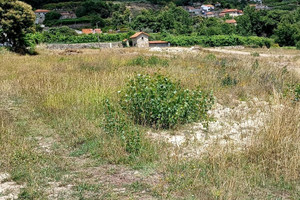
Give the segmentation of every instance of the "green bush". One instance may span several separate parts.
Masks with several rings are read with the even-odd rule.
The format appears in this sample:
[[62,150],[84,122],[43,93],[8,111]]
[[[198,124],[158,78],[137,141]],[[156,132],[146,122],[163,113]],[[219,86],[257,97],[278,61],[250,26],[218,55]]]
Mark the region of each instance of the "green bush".
[[127,152],[133,154],[138,154],[140,151],[142,146],[141,141],[141,133],[139,129],[132,124],[130,120],[129,121],[119,107],[117,106],[112,105],[110,101],[106,99],[103,104],[104,108],[104,115],[103,122],[102,126],[105,132],[110,136],[115,136],[119,137],[123,144]]
[[212,106],[214,102],[212,94],[201,91],[199,89],[195,90],[183,89],[179,82],[173,82],[168,78],[161,75],[156,75],[152,76],[148,75],[137,75],[136,77],[130,80],[126,88],[121,93],[121,106],[134,121],[135,123],[152,126],[156,128],[173,128],[180,124],[183,124],[196,121],[202,121],[207,122],[209,118],[207,112]]
[[222,85],[225,86],[235,86],[238,82],[236,79],[231,77],[230,75],[226,74],[226,75],[222,80]]
[[299,40],[296,44],[296,49],[300,50],[300,42]]

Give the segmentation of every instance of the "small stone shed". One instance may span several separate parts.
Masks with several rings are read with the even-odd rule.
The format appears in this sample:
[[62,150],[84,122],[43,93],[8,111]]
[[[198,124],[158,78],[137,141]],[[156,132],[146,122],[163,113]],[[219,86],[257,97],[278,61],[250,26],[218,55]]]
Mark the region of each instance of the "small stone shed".
[[169,47],[170,45],[171,44],[166,41],[149,41],[149,47]]
[[142,48],[149,47],[149,37],[150,35],[144,32],[138,32],[136,33],[129,38],[132,39],[132,46]]

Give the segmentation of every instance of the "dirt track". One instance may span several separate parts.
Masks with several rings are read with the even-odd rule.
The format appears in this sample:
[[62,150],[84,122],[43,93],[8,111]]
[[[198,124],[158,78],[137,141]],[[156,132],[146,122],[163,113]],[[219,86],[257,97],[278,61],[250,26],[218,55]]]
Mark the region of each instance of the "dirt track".
[[[229,54],[233,54],[246,55],[251,55],[254,53],[249,52],[234,50],[225,49],[215,48],[205,48],[205,50],[207,50],[211,52],[217,52]],[[259,53],[259,56],[264,57],[278,57],[276,58],[282,57],[286,57],[291,58],[296,56],[296,55],[276,54],[263,54]],[[300,56],[300,53],[299,54]]]

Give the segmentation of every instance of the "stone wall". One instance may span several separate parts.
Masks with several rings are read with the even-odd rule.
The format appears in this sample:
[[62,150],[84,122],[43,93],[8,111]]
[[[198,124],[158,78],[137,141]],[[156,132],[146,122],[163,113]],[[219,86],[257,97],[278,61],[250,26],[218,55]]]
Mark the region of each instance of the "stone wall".
[[110,43],[85,43],[67,44],[48,44],[45,46],[49,49],[63,49],[61,50],[68,49],[81,49],[104,48],[122,48],[122,42],[112,42]]

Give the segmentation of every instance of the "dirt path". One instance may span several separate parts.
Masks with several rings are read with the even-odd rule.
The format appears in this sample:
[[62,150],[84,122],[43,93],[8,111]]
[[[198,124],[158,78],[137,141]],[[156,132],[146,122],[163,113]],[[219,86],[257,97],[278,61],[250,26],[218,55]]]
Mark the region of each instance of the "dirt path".
[[[43,163],[43,169],[39,169],[32,166],[33,171],[31,175],[36,179],[43,179],[36,182],[29,182],[21,180],[14,180],[13,175],[9,173],[16,169],[10,169],[0,168],[0,200],[17,199],[24,191],[29,190],[39,191],[43,196],[38,198],[57,199],[105,199],[109,198],[118,199],[126,199],[129,197],[136,199],[156,199],[151,195],[152,187],[159,183],[161,177],[156,172],[145,174],[138,170],[134,170],[122,165],[108,164],[100,163],[86,155],[82,156],[71,156],[72,149],[67,148],[65,143],[60,137],[56,130],[45,124],[41,118],[34,117],[32,112],[24,100],[20,104],[6,95],[2,95],[0,90],[0,123],[10,123],[10,127],[21,122],[26,124],[26,129],[30,134],[24,134],[22,140],[26,140],[28,145],[32,146],[31,151],[43,157],[44,156],[49,159],[56,158],[48,162],[44,162],[43,158],[35,164]],[[45,171],[50,168],[54,168],[59,165],[64,170],[57,172],[59,178],[55,178],[51,175],[41,174],[40,170]],[[29,185],[37,185],[33,187]]]
[[[234,50],[227,49],[215,48],[206,48],[204,49],[210,52],[216,52],[228,54],[233,54],[237,55],[235,54],[242,55],[254,55],[254,52],[250,52]],[[278,58],[282,57],[291,58],[295,57],[297,55],[276,54],[268,54],[262,53],[264,54],[259,53],[258,55],[257,53],[257,57],[259,55],[261,57],[274,57]]]

